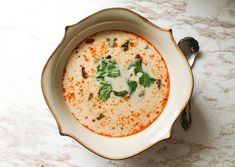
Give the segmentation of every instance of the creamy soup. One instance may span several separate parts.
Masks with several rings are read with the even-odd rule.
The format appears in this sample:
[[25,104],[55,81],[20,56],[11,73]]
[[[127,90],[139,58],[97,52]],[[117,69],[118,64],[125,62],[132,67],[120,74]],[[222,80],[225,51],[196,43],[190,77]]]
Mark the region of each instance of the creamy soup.
[[102,135],[112,137],[122,137],[132,135],[143,130],[155,121],[162,112],[168,99],[169,91],[169,77],[167,68],[163,58],[157,49],[149,41],[138,35],[124,31],[105,31],[94,34],[77,45],[68,60],[64,69],[63,80],[63,93],[66,104],[73,115],[84,127],[93,132]]

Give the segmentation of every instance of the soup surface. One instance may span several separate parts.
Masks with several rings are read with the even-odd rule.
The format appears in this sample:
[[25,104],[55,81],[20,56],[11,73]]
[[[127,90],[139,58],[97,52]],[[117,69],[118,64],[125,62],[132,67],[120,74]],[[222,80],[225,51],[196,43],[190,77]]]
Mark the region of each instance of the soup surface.
[[75,118],[86,128],[98,134],[111,137],[120,137],[132,135],[143,130],[155,121],[159,116],[165,107],[169,93],[169,77],[167,68],[164,60],[157,49],[152,44],[142,37],[132,33],[124,31],[104,31],[93,35],[81,42],[72,53],[64,69],[63,78],[63,91],[65,102]]

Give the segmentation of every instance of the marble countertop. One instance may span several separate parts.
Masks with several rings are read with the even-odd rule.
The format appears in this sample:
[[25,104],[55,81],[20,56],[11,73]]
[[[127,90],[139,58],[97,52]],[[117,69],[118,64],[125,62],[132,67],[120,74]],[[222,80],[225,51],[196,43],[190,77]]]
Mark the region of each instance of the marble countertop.
[[[0,167],[7,167],[107,167],[186,167],[192,166],[197,167],[235,167],[235,36],[235,0],[175,0],[171,1],[163,0],[130,0],[126,1],[106,0],[81,0],[61,1],[53,0],[33,1],[27,0],[17,1],[9,0],[1,3],[0,8],[0,74],[1,78],[0,91]],[[192,115],[193,119],[192,126],[188,132],[184,131],[177,120],[172,130],[172,138],[165,140],[136,156],[125,160],[114,161],[102,158],[92,153],[69,137],[60,136],[55,121],[50,113],[41,93],[40,82],[41,71],[46,61],[63,37],[65,26],[75,23],[92,13],[101,9],[116,6],[126,7],[137,12],[161,27],[172,28],[174,36],[177,41],[186,36],[192,36],[200,42],[200,54],[193,69],[195,84],[192,100]]]

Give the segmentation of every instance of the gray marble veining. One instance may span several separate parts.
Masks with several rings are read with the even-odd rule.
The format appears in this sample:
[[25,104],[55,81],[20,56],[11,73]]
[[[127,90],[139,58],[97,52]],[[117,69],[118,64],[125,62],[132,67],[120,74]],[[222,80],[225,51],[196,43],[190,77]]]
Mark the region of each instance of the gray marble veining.
[[[1,4],[0,9],[0,74],[1,78],[0,91],[0,167],[26,166],[45,167],[78,167],[82,166],[89,167],[99,166],[116,167],[192,167],[235,167],[235,36],[235,0],[175,0],[171,1],[163,0],[149,0],[107,1],[103,0],[71,1],[34,1],[24,0],[22,1],[7,1]],[[64,137],[59,135],[56,124],[45,103],[41,93],[40,84],[40,74],[44,64],[63,36],[65,26],[74,23],[101,8],[120,6],[129,8],[139,13],[151,21],[162,27],[172,28],[174,36],[177,41],[186,36],[191,36],[199,40],[201,50],[193,69],[195,84],[192,100],[192,115],[193,119],[192,126],[188,132],[183,132],[178,119],[172,128],[172,138],[159,143],[135,157],[119,161],[108,160],[91,153],[69,137]]]

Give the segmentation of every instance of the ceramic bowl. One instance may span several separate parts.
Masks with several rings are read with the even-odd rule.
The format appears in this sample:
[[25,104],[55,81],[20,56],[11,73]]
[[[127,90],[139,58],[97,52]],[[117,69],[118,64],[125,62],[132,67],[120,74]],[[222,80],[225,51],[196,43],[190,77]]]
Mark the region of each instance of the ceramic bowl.
[[[75,140],[91,151],[101,156],[111,159],[123,159],[137,154],[145,150],[154,144],[164,139],[169,138],[173,124],[184,108],[189,100],[193,89],[193,78],[191,70],[187,61],[174,40],[171,29],[164,29],[159,27],[133,11],[123,8],[112,8],[108,9],[105,9],[89,16],[76,24],[65,27],[65,34],[63,39],[58,46],[47,62],[42,73],[41,85],[43,94],[47,104],[58,125],[60,134],[72,137]],[[95,33],[106,30],[126,30],[140,35],[149,40],[152,44],[156,46],[163,56],[169,71],[170,81],[170,92],[168,102],[159,118],[146,129],[136,134],[126,137],[114,138],[102,136],[92,132],[83,127],[72,115],[68,109],[63,98],[62,85],[62,78],[63,68],[65,67],[66,61],[78,43],[87,37]]]

